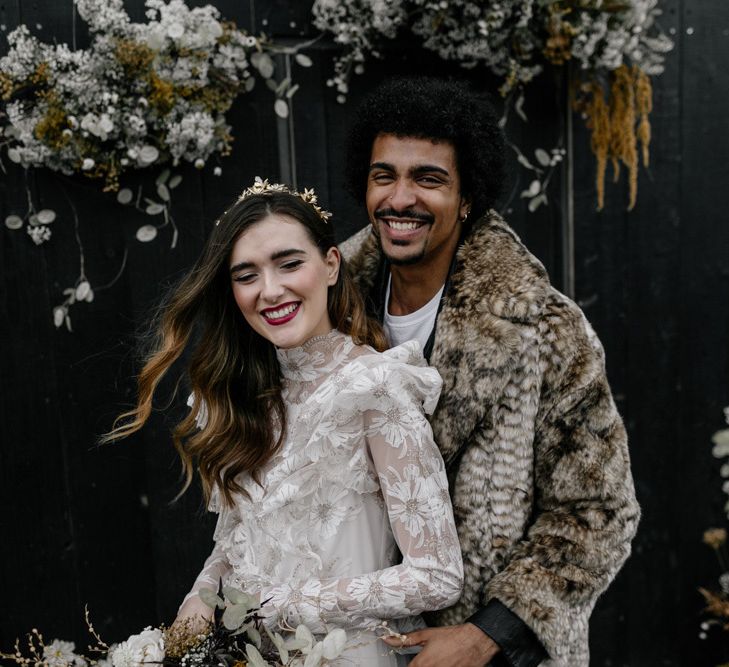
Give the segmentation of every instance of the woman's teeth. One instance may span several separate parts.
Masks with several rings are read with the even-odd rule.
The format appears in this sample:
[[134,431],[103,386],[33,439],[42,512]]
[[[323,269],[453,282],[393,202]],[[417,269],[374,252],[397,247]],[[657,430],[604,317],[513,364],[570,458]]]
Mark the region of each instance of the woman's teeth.
[[298,308],[298,304],[291,304],[280,309],[273,311],[269,311],[265,312],[265,317],[269,319],[279,319],[291,313]]

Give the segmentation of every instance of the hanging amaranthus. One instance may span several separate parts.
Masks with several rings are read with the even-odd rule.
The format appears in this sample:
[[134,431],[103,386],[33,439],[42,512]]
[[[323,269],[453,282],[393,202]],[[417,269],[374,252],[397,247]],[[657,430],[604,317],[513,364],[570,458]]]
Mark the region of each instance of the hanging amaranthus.
[[604,207],[604,198],[606,167],[608,159],[613,163],[613,181],[618,182],[621,162],[628,170],[629,192],[628,210],[633,210],[637,196],[638,158],[638,141],[641,147],[643,165],[647,167],[649,163],[649,149],[651,130],[648,116],[652,108],[652,90],[649,77],[637,66],[630,67],[623,65],[612,72],[608,99],[606,99],[606,88],[597,79],[583,83],[574,104],[576,110],[581,111],[591,132],[591,147],[597,161],[596,182],[598,210]]

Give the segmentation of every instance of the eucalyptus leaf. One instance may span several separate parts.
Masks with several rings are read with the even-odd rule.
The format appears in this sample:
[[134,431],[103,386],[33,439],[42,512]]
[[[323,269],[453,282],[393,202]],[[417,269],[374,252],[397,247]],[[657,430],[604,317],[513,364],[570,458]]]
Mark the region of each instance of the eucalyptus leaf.
[[547,204],[547,196],[543,193],[538,196],[530,200],[528,207],[529,212],[534,212],[542,204]]
[[164,169],[159,175],[154,183],[158,186],[166,183],[170,176],[170,169]]
[[525,102],[525,97],[522,92],[517,98],[514,108],[517,115],[521,118],[523,122],[528,122],[527,116],[523,109],[523,106]]
[[232,587],[226,586],[223,589],[223,593],[226,599],[232,603],[238,605],[246,605],[248,609],[257,608],[260,606],[256,598],[244,592]]
[[322,647],[322,656],[328,660],[332,660],[340,655],[346,644],[347,639],[346,632],[340,628],[336,628],[327,634],[325,638],[321,641]]
[[223,599],[216,594],[213,590],[207,588],[203,588],[198,591],[199,598],[202,602],[213,609],[218,608],[222,609],[225,608],[225,603]]
[[37,215],[36,214],[32,214],[28,219],[28,223],[32,226],[36,226],[41,224],[38,219]]
[[236,636],[241,635],[245,633],[252,627],[250,623],[245,623],[242,625],[236,630],[231,633],[231,636]]
[[287,99],[291,99],[296,92],[297,92],[299,88],[299,84],[294,84],[296,85],[291,86],[286,93],[286,95]]
[[176,175],[172,176],[168,184],[169,189],[173,189],[177,187],[180,183],[182,180],[182,176],[178,174],[174,174]]
[[289,655],[285,641],[279,633],[272,633],[264,624],[264,629],[268,635],[271,641],[277,650],[282,663],[287,664],[289,659]]
[[286,77],[278,84],[275,90],[276,95],[279,96],[283,95],[284,91],[289,87],[291,83],[291,79],[288,77]]
[[72,332],[71,320],[70,317],[66,311],[64,322],[65,321],[66,329],[70,332]]
[[249,609],[244,605],[229,605],[224,611],[222,619],[224,626],[229,630],[237,630],[244,622],[249,614]]
[[304,641],[309,648],[313,645],[315,640],[313,635],[307,626],[301,624],[296,627],[295,635],[296,639]]
[[245,631],[250,640],[256,647],[260,649],[262,640],[261,636],[258,630],[254,627],[250,627]]
[[139,160],[142,164],[147,165],[152,163],[157,160],[159,156],[159,152],[157,148],[151,145],[144,145],[139,152]]
[[246,78],[244,84],[244,88],[246,92],[250,92],[254,89],[256,81],[254,77],[250,77]]
[[[137,230],[136,235],[137,240],[141,242],[148,242],[153,240],[157,235],[157,228],[152,225],[144,225]],[[202,594],[201,597],[202,600]]]
[[48,209],[43,209],[37,213],[37,219],[40,224],[51,224],[56,218],[56,214],[54,210]]
[[18,150],[14,148],[9,148],[7,153],[10,160],[15,163],[19,163],[21,162],[21,158],[20,154]]
[[157,215],[163,212],[165,207],[161,204],[157,203],[151,203],[146,207],[145,212],[149,215]]
[[535,156],[537,160],[542,166],[547,167],[549,166],[551,162],[549,154],[545,150],[541,148],[537,148],[535,151]]
[[246,644],[246,655],[248,659],[248,664],[252,667],[271,667],[269,663],[265,661],[256,647],[250,644]]
[[13,230],[20,229],[23,225],[23,220],[20,216],[14,215],[8,215],[5,220],[5,224],[7,228]]
[[303,67],[312,67],[313,63],[312,59],[307,55],[302,53],[298,53],[295,55],[295,59],[298,64]]
[[81,301],[85,300],[89,293],[91,289],[90,283],[87,281],[83,281],[76,287],[75,294],[76,300]]
[[159,196],[163,201],[168,202],[170,201],[170,193],[166,185],[160,183],[157,187],[157,192]]
[[66,310],[63,306],[59,306],[53,309],[54,326],[57,328],[60,328],[65,320]]
[[539,180],[535,178],[530,184],[527,190],[524,192],[527,194],[522,196],[534,197],[540,192],[541,188],[541,184]]
[[278,87],[274,79],[266,79],[265,82],[266,85],[274,94]]
[[520,154],[519,154],[517,158],[518,162],[523,166],[528,169],[535,170],[535,168],[531,163],[524,155]]
[[282,99],[277,99],[274,105],[274,110],[277,116],[285,120],[289,115],[289,107],[286,101]]
[[274,73],[275,66],[273,61],[269,55],[264,52],[258,62],[257,68],[259,72],[264,79],[268,79],[272,77]]
[[322,643],[316,643],[308,654],[306,659],[304,663],[304,667],[317,667],[320,665],[323,654],[323,650]]
[[85,298],[85,302],[89,303],[93,302],[94,298],[94,294],[93,289],[89,289],[89,290]]
[[128,188],[124,188],[119,191],[117,195],[117,201],[120,203],[125,205],[130,203],[133,198],[133,194],[132,190]]

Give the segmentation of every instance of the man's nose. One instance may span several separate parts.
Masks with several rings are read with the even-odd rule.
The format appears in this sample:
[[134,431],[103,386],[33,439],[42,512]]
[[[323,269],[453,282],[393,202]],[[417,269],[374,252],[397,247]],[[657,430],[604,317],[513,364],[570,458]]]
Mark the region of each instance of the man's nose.
[[399,179],[393,183],[393,188],[392,193],[388,199],[391,207],[399,211],[411,208],[416,202],[415,187],[411,182],[405,179]]

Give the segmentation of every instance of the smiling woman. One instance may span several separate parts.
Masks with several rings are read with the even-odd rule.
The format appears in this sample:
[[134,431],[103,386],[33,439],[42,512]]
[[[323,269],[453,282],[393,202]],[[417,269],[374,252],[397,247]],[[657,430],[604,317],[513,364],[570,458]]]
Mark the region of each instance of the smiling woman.
[[340,266],[340,254],[336,247],[329,248],[324,256],[312,241],[303,225],[290,216],[271,214],[241,234],[232,248],[230,273],[233,283],[233,296],[242,314],[252,329],[281,349],[304,344],[311,337],[328,333],[333,328],[327,309],[328,288],[336,283]]
[[265,624],[272,630],[304,623],[316,634],[343,627],[349,640],[340,659],[326,664],[395,667],[405,662],[377,640],[376,631],[387,618],[396,632],[423,625],[418,614],[454,604],[461,592],[463,570],[444,466],[425,414],[434,411],[442,384],[437,372],[427,367],[415,340],[382,353],[387,343],[379,326],[365,316],[363,304],[347,274],[325,212],[316,205],[315,195],[260,181],[245,192],[218,221],[195,267],[176,289],[163,313],[158,347],[140,373],[138,404],[106,438],[117,439],[140,429],[148,418],[157,382],[190,344],[191,413],[175,428],[174,439],[187,475],[186,488],[197,468],[210,509],[219,513],[214,549],[179,610],[175,627],[193,629],[211,619],[214,611],[202,601],[221,584],[264,601]]

